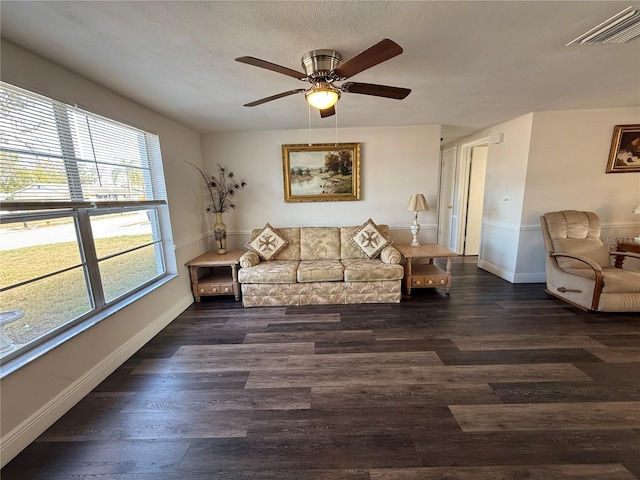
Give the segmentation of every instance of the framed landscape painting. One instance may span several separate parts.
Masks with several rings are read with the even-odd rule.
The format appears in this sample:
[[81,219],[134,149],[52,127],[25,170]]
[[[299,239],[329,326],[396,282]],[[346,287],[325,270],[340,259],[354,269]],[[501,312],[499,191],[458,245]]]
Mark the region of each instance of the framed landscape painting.
[[339,143],[337,144],[296,144],[282,145],[284,189],[284,202],[347,201],[360,199],[360,143]]
[[615,125],[610,152],[607,166],[606,173],[640,172],[640,124],[632,125]]

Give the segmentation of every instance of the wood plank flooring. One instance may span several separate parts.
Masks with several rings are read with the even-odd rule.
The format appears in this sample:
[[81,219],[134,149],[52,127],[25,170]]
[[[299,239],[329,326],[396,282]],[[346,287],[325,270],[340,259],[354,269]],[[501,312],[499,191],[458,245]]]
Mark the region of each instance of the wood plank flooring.
[[231,298],[206,298],[188,309],[3,469],[1,479],[39,479],[190,480],[202,479],[275,480],[509,480],[627,480],[640,478],[640,314],[593,314],[582,312],[544,294],[542,284],[511,284],[477,268],[474,257],[455,259],[450,296],[439,290],[417,290],[395,305],[306,306],[244,309]]

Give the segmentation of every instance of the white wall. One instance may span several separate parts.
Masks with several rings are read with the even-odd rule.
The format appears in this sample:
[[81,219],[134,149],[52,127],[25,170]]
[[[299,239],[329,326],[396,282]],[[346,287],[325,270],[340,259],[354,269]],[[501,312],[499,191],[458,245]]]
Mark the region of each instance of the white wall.
[[[540,214],[548,211],[571,208],[597,212],[603,222],[609,225],[621,225],[637,224],[639,220],[631,211],[640,203],[640,173],[605,173],[614,126],[622,124],[640,124],[640,107],[609,109],[539,112],[534,114],[530,157],[523,215],[523,223],[528,224],[538,223]],[[547,195],[550,190],[554,195]]]
[[534,112],[525,196],[522,217],[522,231],[518,256],[517,272],[544,273],[544,250],[538,218],[545,212],[568,209],[595,211],[601,219],[603,237],[616,237],[637,236],[640,232],[640,217],[631,212],[640,202],[640,173],[605,173],[614,126],[625,124],[640,124],[640,107],[628,108],[539,112]]
[[201,164],[200,138],[199,134],[68,71],[2,40],[1,72],[3,80],[62,101],[79,105],[99,114],[122,121],[159,134],[164,164],[172,229],[177,259],[173,268],[179,276],[65,343],[0,380],[1,410],[1,462],[5,464],[167,324],[171,321],[193,301],[185,262],[205,249],[201,211],[202,199],[197,181],[185,166],[183,158]]
[[[606,174],[605,170],[614,126],[622,124],[640,124],[640,107],[628,108],[535,112],[501,124],[446,146],[460,146],[478,139],[500,133],[504,134],[504,142],[490,145],[488,162],[481,251],[479,265],[491,272],[512,282],[545,282],[544,252],[538,216],[545,212],[566,209],[592,210],[599,215],[602,225],[602,235],[606,237],[637,236],[640,231],[640,218],[630,212],[640,201],[640,173]],[[508,196],[509,202],[502,201]]]
[[477,265],[486,270],[510,281],[515,281],[517,255],[519,242],[520,224],[529,152],[532,114],[528,114],[501,124],[454,143],[458,147],[459,163],[462,169],[466,149],[480,140],[499,134],[503,134],[504,140],[496,144],[490,142],[487,162],[480,251]]
[[429,212],[421,212],[419,219],[421,226],[420,239],[422,243],[435,242],[436,231],[440,130],[439,124],[409,127],[338,129],[338,143],[361,142],[361,201],[284,203],[282,144],[308,144],[310,133],[313,143],[335,143],[337,134],[334,129],[275,131],[229,132],[203,134],[202,142],[203,162],[209,171],[213,171],[217,163],[230,167],[241,177],[246,178],[248,185],[237,198],[237,208],[223,216],[228,230],[228,247],[239,248],[250,238],[251,229],[261,227],[267,222],[276,227],[299,226],[331,226],[358,225],[371,218],[377,223],[390,225],[392,239],[397,243],[408,243],[411,239],[409,228],[414,214],[405,210],[411,193],[424,193],[430,208]]

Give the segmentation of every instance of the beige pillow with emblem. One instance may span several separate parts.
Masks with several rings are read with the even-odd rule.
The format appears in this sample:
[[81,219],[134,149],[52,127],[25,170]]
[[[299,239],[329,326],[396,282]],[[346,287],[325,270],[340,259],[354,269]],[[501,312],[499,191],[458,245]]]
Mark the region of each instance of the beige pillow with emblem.
[[365,256],[370,259],[375,258],[385,246],[391,244],[391,240],[385,235],[384,235],[373,221],[370,219],[359,227],[352,235],[351,240],[356,246],[358,246]]
[[254,235],[250,241],[245,244],[246,247],[259,255],[263,260],[267,261],[273,258],[283,249],[287,246],[289,242],[281,236],[277,230],[268,223],[258,234]]

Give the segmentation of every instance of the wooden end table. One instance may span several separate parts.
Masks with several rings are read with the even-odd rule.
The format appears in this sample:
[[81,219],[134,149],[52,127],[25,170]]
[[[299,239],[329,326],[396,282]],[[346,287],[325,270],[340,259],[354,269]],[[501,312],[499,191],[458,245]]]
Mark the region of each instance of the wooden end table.
[[[406,258],[405,269],[405,285],[408,294],[411,294],[412,288],[429,288],[442,287],[446,289],[446,293],[449,293],[452,281],[451,267],[452,263],[452,258],[459,255],[445,248],[435,244],[422,245],[418,247],[412,247],[409,245],[396,245],[392,245]],[[432,261],[437,258],[447,258],[446,272],[436,266]],[[428,263],[413,262],[417,259],[427,259]]]
[[[640,254],[640,242],[619,242],[617,245],[616,250],[622,252],[627,252],[636,253]],[[615,255],[615,268],[622,268],[625,257],[621,255]]]
[[[193,295],[196,302],[200,302],[201,296],[234,295],[236,300],[240,300],[240,289],[237,277],[237,269],[239,264],[239,260],[244,251],[229,251],[224,254],[219,254],[215,252],[208,252],[197,257],[184,264],[189,267]],[[210,271],[202,277],[198,276],[200,268],[206,268]],[[230,271],[226,270],[230,267]]]

